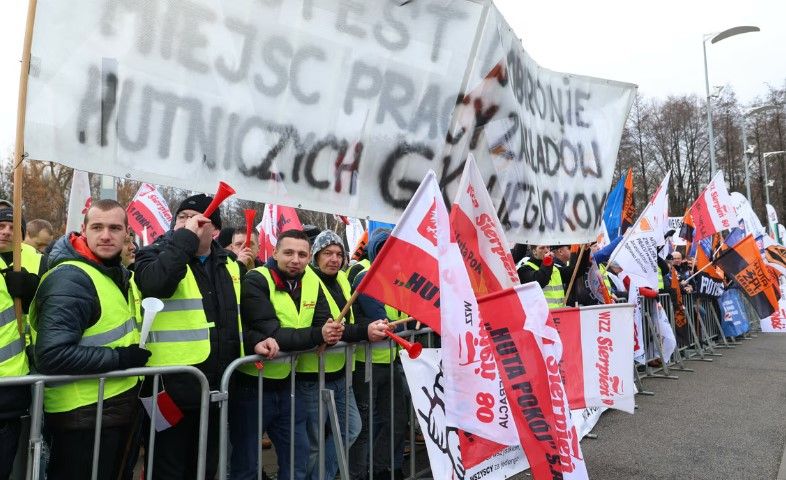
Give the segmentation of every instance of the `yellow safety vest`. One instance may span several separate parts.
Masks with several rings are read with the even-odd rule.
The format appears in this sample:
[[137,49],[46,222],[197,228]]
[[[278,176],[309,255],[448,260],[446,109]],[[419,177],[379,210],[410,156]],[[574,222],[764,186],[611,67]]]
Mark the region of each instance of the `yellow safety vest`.
[[610,295],[614,291],[612,288],[612,284],[610,279],[608,276],[606,264],[599,264],[598,267],[599,271],[609,293]]
[[[31,273],[38,275],[39,273],[43,255],[33,247],[27,244],[23,243],[21,245],[21,266]],[[31,342],[28,315],[24,313],[23,320],[25,331],[25,344],[30,346]],[[10,268],[0,256],[0,269]]]
[[[299,308],[295,304],[289,293],[285,291],[277,290],[269,269],[263,266],[252,269],[264,277],[268,283],[271,303],[274,308],[281,327],[286,328],[305,328],[311,326],[313,322],[314,311],[319,291],[319,277],[307,267],[301,281],[301,295]],[[264,361],[263,377],[271,379],[282,379],[288,377],[291,371],[290,358],[277,359]],[[245,365],[240,368],[242,372],[252,375],[258,375],[258,370],[252,365]],[[299,361],[296,370],[299,365]]]
[[[395,343],[388,340],[382,340],[382,341],[370,343],[370,347],[372,352],[372,363],[379,364],[390,364],[397,357],[400,347]],[[409,318],[408,314],[388,305],[384,305],[386,316],[390,322]],[[366,358],[366,348],[364,346],[356,348],[355,357],[356,362],[365,362]],[[368,271],[368,267],[358,274]]]
[[[70,260],[61,263],[44,275],[42,281],[63,265],[72,265],[80,269],[89,276],[97,292],[101,314],[97,322],[84,331],[79,342],[79,346],[96,347],[125,347],[139,342],[139,335],[130,298],[125,296],[112,280],[93,266],[81,261]],[[44,397],[44,408],[46,412],[53,413],[70,411],[80,407],[97,403],[99,379],[87,379],[45,388]],[[139,377],[107,378],[104,384],[104,399],[112,398],[136,386]],[[37,326],[38,313],[34,304],[30,311],[31,326]],[[37,331],[34,327],[31,331],[35,342]]]
[[[210,329],[216,325],[208,321],[203,306],[203,298],[191,268],[187,265],[186,274],[179,284],[173,295],[166,299],[162,299],[165,307],[155,316],[146,346],[152,353],[146,365],[151,366],[194,365],[204,362],[210,356]],[[227,258],[226,268],[231,278],[238,307],[237,321],[240,338],[240,355],[243,356],[242,328],[239,312],[240,290],[240,271],[238,263]]]
[[[560,272],[555,264],[552,268],[552,274],[549,282],[543,290],[549,309],[562,308],[565,306],[565,296],[564,289]],[[531,262],[527,262],[526,265],[536,271],[540,271],[540,267]]]
[[663,291],[665,288],[664,278],[662,273],[661,272],[659,267],[657,272],[658,278],[658,291]]
[[[296,372],[313,373],[319,372],[319,365],[317,353],[303,353],[299,356],[296,368]],[[325,372],[335,372],[344,367],[345,361],[345,351],[333,351],[325,353]],[[315,274],[328,303],[332,318],[337,318],[341,310],[338,306],[322,280],[319,276]],[[339,271],[336,279],[346,300],[351,297],[351,287],[345,272]],[[351,307],[346,318],[348,324],[354,324],[355,320]]]
[[0,274],[0,377],[5,377],[26,375],[29,371],[28,359],[25,350],[25,343],[20,336],[17,325],[13,299],[8,292],[4,276]]

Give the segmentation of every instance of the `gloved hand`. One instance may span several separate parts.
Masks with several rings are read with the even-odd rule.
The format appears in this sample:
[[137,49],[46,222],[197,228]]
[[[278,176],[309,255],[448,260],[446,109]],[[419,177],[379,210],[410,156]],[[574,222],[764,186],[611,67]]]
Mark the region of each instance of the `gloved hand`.
[[118,352],[119,358],[119,369],[122,370],[132,368],[143,367],[152,354],[149,350],[143,349],[136,345],[131,345],[124,347],[116,347],[114,350]]
[[20,271],[16,272],[9,268],[2,271],[9,293],[13,297],[29,301],[35,294],[39,281],[38,275],[28,272],[23,266]]

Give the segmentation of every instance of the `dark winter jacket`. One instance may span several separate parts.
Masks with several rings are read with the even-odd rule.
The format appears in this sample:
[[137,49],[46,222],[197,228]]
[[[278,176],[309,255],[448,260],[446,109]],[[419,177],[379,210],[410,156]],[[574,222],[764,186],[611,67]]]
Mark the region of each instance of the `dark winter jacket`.
[[[326,298],[320,293],[317,297],[312,325],[304,328],[282,328],[271,300],[268,282],[262,274],[255,270],[250,270],[243,280],[241,299],[241,312],[244,341],[247,349],[251,352],[257,343],[271,337],[276,340],[282,352],[290,352],[308,350],[323,344],[322,326],[331,315]],[[297,308],[300,304],[302,274],[295,278],[289,278],[278,269],[275,260],[271,258],[266,264],[270,271],[277,290],[288,292]],[[285,380],[266,380],[266,385],[282,386],[289,381]]]
[[[203,306],[208,321],[216,325],[210,329],[210,354],[204,362],[194,366],[205,374],[212,389],[218,389],[223,371],[234,360],[240,357],[240,334],[238,330],[237,305],[232,279],[226,267],[228,259],[234,259],[233,255],[213,241],[211,252],[204,262],[196,256],[199,245],[199,237],[188,229],[182,228],[175,231],[170,231],[158,238],[154,244],[140,249],[137,253],[135,261],[135,281],[143,297],[155,297],[163,299],[171,297],[186,274],[188,265],[192,270],[203,299]],[[199,404],[199,384],[195,377],[189,374],[165,375],[163,383],[165,389],[180,408],[196,408]],[[246,269],[240,264],[241,279]],[[150,381],[145,381],[145,392],[149,387]]]
[[[111,261],[100,262],[86,258],[83,237],[73,233],[57,240],[48,258],[48,270],[55,269],[42,281],[32,302],[37,315],[31,318],[31,326],[37,333],[34,349],[35,365],[39,373],[53,375],[72,375],[101,373],[119,369],[119,354],[115,349],[108,347],[80,346],[79,344],[84,332],[98,321],[101,315],[100,304],[95,286],[90,278],[83,270],[71,265],[57,266],[66,260],[76,260],[91,265],[110,278],[125,297],[128,293],[130,273],[120,264],[120,256]],[[128,398],[136,396],[136,389],[131,389],[128,393],[105,400],[103,422],[107,426],[127,423],[136,403]],[[83,420],[95,415],[95,405],[89,405],[69,412],[47,415],[48,421],[65,428],[86,428]]]

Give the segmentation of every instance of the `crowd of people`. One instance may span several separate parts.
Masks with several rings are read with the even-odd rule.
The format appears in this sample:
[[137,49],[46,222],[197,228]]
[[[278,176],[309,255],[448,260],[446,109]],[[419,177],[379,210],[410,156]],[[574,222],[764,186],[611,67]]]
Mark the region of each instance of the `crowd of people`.
[[[185,199],[175,211],[171,229],[149,246],[139,247],[129,231],[125,208],[114,200],[96,200],[88,209],[80,232],[71,232],[53,241],[53,227],[42,219],[26,223],[20,272],[12,271],[12,239],[13,211],[9,202],[0,204],[0,371],[2,377],[19,376],[34,372],[46,375],[92,375],[138,367],[192,365],[206,376],[211,390],[218,390],[222,375],[233,360],[253,353],[267,359],[262,363],[247,363],[232,378],[229,394],[230,479],[256,479],[259,468],[258,375],[264,377],[262,429],[276,447],[279,478],[319,479],[319,433],[324,432],[324,478],[334,478],[340,468],[333,441],[337,434],[349,451],[349,478],[364,479],[369,471],[402,479],[405,434],[409,419],[408,389],[397,351],[387,339],[390,322],[410,318],[406,314],[361,293],[342,321],[337,320],[391,233],[381,228],[371,234],[360,261],[348,264],[349,255],[342,239],[335,231],[310,228],[281,232],[271,258],[258,259],[259,240],[255,231],[247,242],[245,226],[224,228],[219,211],[203,216],[212,198],[200,194]],[[129,478],[140,451],[153,456],[153,478],[196,478],[199,421],[200,385],[195,377],[185,373],[163,375],[159,386],[182,413],[182,420],[157,434],[152,450],[144,444],[149,435],[139,399],[153,395],[152,377],[129,376],[104,380],[98,478]],[[44,398],[45,436],[49,452],[47,479],[80,479],[90,476],[99,380],[80,380],[46,385]],[[598,262],[613,296],[624,299],[626,287],[617,277],[620,267],[608,259],[609,248],[592,247],[589,255],[568,245],[540,245],[525,249],[518,245],[513,251],[521,283],[538,281],[551,308],[598,303],[585,280],[592,261]],[[28,412],[31,399],[30,386],[0,388],[0,479],[8,478],[19,443],[22,416]],[[324,356],[325,388],[333,390],[340,432],[320,423],[319,349],[339,343],[370,342],[372,376],[368,384],[366,348],[329,349]],[[676,251],[661,260],[661,291],[691,293],[689,263]],[[216,478],[218,457],[219,412],[214,403],[209,410],[206,478]],[[157,315],[144,348],[140,347],[141,298],[159,297],[165,306]],[[12,298],[21,298],[25,316],[18,323]],[[302,352],[294,364],[278,352]],[[353,375],[346,381],[347,362]],[[294,442],[294,463],[289,460]],[[294,401],[290,394],[294,375]],[[367,423],[373,410],[373,426]]]

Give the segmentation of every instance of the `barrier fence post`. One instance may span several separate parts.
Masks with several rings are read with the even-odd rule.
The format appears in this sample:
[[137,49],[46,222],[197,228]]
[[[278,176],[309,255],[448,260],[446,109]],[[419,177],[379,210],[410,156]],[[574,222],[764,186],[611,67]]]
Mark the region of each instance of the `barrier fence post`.
[[155,374],[153,380],[153,386],[150,419],[149,441],[146,453],[148,458],[147,459],[146,476],[147,480],[152,480],[155,446],[155,431],[156,433],[155,422],[158,411],[157,399],[158,393],[159,375]]
[[33,392],[33,398],[31,408],[31,420],[27,462],[26,475],[27,480],[36,480],[40,478],[41,451],[43,442],[42,431],[43,406],[44,386],[44,381],[38,381],[34,383]]
[[[648,361],[645,366],[647,374],[645,378],[679,379],[679,377],[670,374],[668,368],[668,363],[669,359],[666,359],[663,352],[662,337],[659,326],[657,321],[653,320],[652,315],[653,308],[657,312],[657,299],[647,299],[643,301],[642,315],[646,318],[648,329],[644,329],[650,335],[645,335],[645,344],[648,348],[647,342],[647,338],[654,342],[654,346],[661,361],[661,366],[659,369],[663,371],[663,374],[657,374],[655,370],[650,366]],[[649,348],[645,349],[645,360],[650,360],[647,356]]]
[[682,351],[687,347],[683,346],[680,346],[679,338],[675,321],[675,316],[674,305],[671,300],[671,296],[668,294],[659,294],[658,300],[659,302],[666,312],[669,323],[670,326],[677,342],[677,346],[674,352],[675,361],[678,367],[671,366],[675,370],[692,372],[695,370],[688,368],[686,368],[683,361]]
[[91,476],[91,480],[97,480],[98,474],[98,466],[100,455],[101,432],[105,384],[105,380],[102,376],[99,380],[98,388],[95,426],[92,461]]
[[694,301],[694,313],[699,324],[699,326],[703,340],[706,344],[707,352],[704,354],[711,356],[724,356],[720,353],[716,352],[714,348],[716,345],[712,339],[708,331],[704,321],[704,316],[701,312],[701,305],[699,301]]

